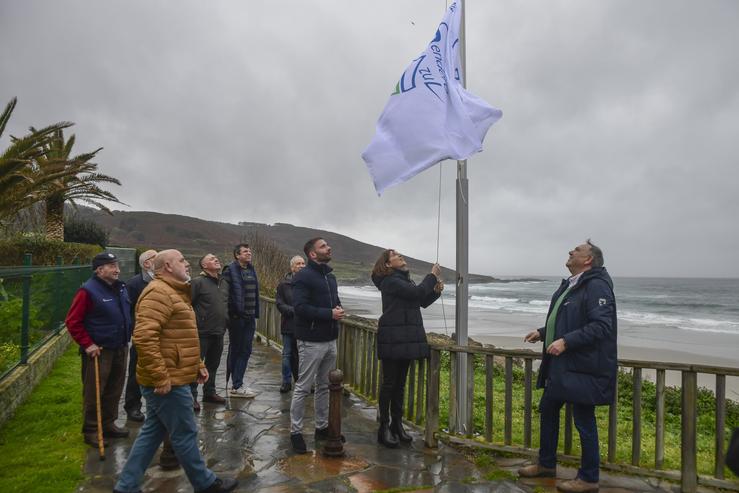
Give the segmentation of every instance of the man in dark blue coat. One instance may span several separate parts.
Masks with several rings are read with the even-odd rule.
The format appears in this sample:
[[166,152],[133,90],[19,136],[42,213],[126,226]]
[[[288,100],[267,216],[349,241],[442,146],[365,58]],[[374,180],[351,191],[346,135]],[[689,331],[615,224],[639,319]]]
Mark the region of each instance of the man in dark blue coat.
[[259,302],[259,285],[256,271],[252,263],[252,250],[248,244],[243,243],[235,246],[233,253],[235,260],[223,269],[223,276],[229,285],[228,308],[229,322],[228,326],[229,344],[227,359],[227,371],[226,380],[231,379],[230,397],[239,398],[252,398],[256,397],[256,391],[245,385],[245,375],[252,350],[253,343],[256,327],[256,320],[259,316],[260,307]]
[[544,341],[542,362],[536,386],[544,389],[540,404],[540,446],[538,463],[518,469],[522,477],[556,477],[556,452],[558,440],[560,409],[566,403],[572,404],[574,421],[579,433],[582,451],[580,467],[576,479],[557,483],[559,491],[578,492],[598,491],[599,477],[599,451],[595,405],[610,405],[614,401],[617,381],[617,330],[616,305],[612,281],[605,268],[601,249],[588,240],[571,251],[566,265],[571,274],[570,279],[564,279],[552,298],[545,326],[526,335],[525,342]]
[[119,280],[120,270],[117,257],[107,251],[95,256],[92,263],[93,276],[76,292],[65,321],[68,331],[80,348],[82,363],[83,397],[83,424],[82,431],[85,442],[94,447],[98,447],[96,407],[97,389],[94,359],[98,357],[102,431],[105,438],[125,438],[130,432],[115,425],[120,397],[122,393],[126,374],[126,360],[132,332],[131,307],[125,284]]
[[309,264],[293,276],[293,304],[295,316],[295,334],[299,355],[299,375],[293,393],[290,412],[291,418],[291,443],[295,453],[306,453],[307,449],[302,433],[305,403],[305,399],[310,393],[311,386],[315,379],[316,388],[314,402],[315,440],[325,439],[328,435],[328,409],[329,405],[328,388],[329,384],[328,373],[336,367],[337,341],[339,330],[339,322],[345,315],[338,295],[336,278],[328,264],[331,259],[331,248],[323,238],[314,238],[305,243],[304,250]]
[[[142,397],[140,388],[136,379],[137,354],[135,346],[131,345],[129,353],[128,376],[125,389],[124,408],[130,421],[144,422],[144,416],[141,411],[142,403]],[[130,279],[126,282],[126,286],[131,304],[131,320],[135,326],[135,307],[139,297],[143,290],[154,277],[153,267],[155,258],[157,254],[157,250],[148,250],[139,255],[139,264],[142,271]]]

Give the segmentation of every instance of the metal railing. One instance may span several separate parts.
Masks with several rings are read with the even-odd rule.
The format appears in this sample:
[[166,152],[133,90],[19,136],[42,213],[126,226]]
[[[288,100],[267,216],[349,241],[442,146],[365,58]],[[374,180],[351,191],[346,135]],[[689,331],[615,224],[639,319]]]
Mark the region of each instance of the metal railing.
[[[618,398],[606,409],[607,435],[606,457],[601,465],[604,469],[659,478],[679,482],[683,492],[693,492],[701,485],[739,491],[739,480],[725,478],[726,401],[726,377],[739,377],[739,368],[663,363],[620,359],[619,364],[620,380],[630,379],[631,403],[630,420],[622,415],[619,422]],[[412,361],[409,371],[404,418],[422,428],[427,446],[436,446],[440,438],[454,443],[535,457],[538,449],[533,448],[534,398],[540,391],[534,389],[534,372],[542,353],[525,350],[509,350],[478,346],[465,347],[432,343],[430,359]],[[344,383],[355,392],[370,400],[377,400],[381,380],[381,370],[376,351],[377,328],[371,321],[349,320],[342,322],[338,342],[337,367],[344,372]],[[714,424],[714,465],[712,475],[698,474],[697,460],[698,374],[715,376],[714,404],[711,417]],[[680,470],[665,470],[666,376],[667,371],[680,372],[680,443],[667,443],[671,451],[680,450]],[[648,465],[642,454],[642,433],[644,369],[655,373],[654,461]],[[467,355],[468,372],[467,393],[476,404],[468,406],[470,415],[465,421],[474,424],[463,436],[454,429],[457,394],[455,383],[456,358],[463,353]],[[269,340],[280,341],[280,315],[273,300],[262,296],[261,313],[256,330]],[[566,405],[560,459],[578,463],[579,457],[573,455],[573,422],[571,405]],[[627,424],[631,434],[630,461],[617,458],[618,427]],[[494,389],[503,383],[503,405],[496,402]],[[522,405],[514,407],[514,386],[522,395]],[[521,424],[516,434],[520,443],[514,443],[514,422]],[[472,413],[483,414],[476,428]],[[497,430],[502,419],[502,433]]]
[[0,380],[19,365],[26,364],[34,351],[50,338],[64,329],[64,320],[74,294],[83,282],[90,277],[90,265],[62,265],[61,257],[57,257],[57,266],[32,266],[32,256],[26,253],[23,266],[0,267]]

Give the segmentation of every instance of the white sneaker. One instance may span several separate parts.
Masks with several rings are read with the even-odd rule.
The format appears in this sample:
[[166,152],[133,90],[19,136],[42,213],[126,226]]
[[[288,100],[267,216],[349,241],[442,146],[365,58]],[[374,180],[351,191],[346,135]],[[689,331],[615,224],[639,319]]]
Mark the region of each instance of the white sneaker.
[[237,398],[246,398],[248,399],[253,398],[257,395],[255,391],[247,387],[242,387],[238,389],[231,388],[229,391],[229,396]]

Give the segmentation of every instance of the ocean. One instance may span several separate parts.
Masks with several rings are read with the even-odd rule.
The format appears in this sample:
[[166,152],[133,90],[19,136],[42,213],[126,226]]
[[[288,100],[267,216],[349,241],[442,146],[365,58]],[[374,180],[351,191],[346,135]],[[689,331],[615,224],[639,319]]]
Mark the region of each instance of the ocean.
[[[642,350],[637,355],[641,360],[653,353],[655,360],[689,360],[695,363],[739,367],[739,279],[657,278],[614,278],[614,289],[617,301],[619,332],[619,351],[629,357],[637,357],[621,351],[622,347]],[[560,277],[469,285],[469,335],[485,342],[492,341],[503,346],[524,347],[520,341],[528,331],[543,325],[552,294],[561,282]],[[374,286],[349,286],[340,288],[342,303],[349,312],[372,318],[379,317],[381,312],[380,293]],[[454,331],[455,298],[453,285],[447,285],[442,304],[439,300],[423,313],[427,330],[451,335]]]

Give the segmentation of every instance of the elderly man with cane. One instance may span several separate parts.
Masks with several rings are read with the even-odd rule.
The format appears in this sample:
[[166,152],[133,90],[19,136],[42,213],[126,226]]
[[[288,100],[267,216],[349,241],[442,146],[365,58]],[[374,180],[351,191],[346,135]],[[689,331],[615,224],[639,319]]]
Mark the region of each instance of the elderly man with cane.
[[75,295],[65,321],[69,333],[79,346],[82,357],[83,407],[83,424],[82,431],[85,442],[94,447],[102,449],[98,432],[98,421],[104,438],[122,438],[128,436],[129,431],[115,425],[126,373],[126,360],[132,325],[129,298],[124,284],[119,280],[120,270],[117,257],[113,253],[104,252],[97,255],[92,261],[93,275],[82,286]]

